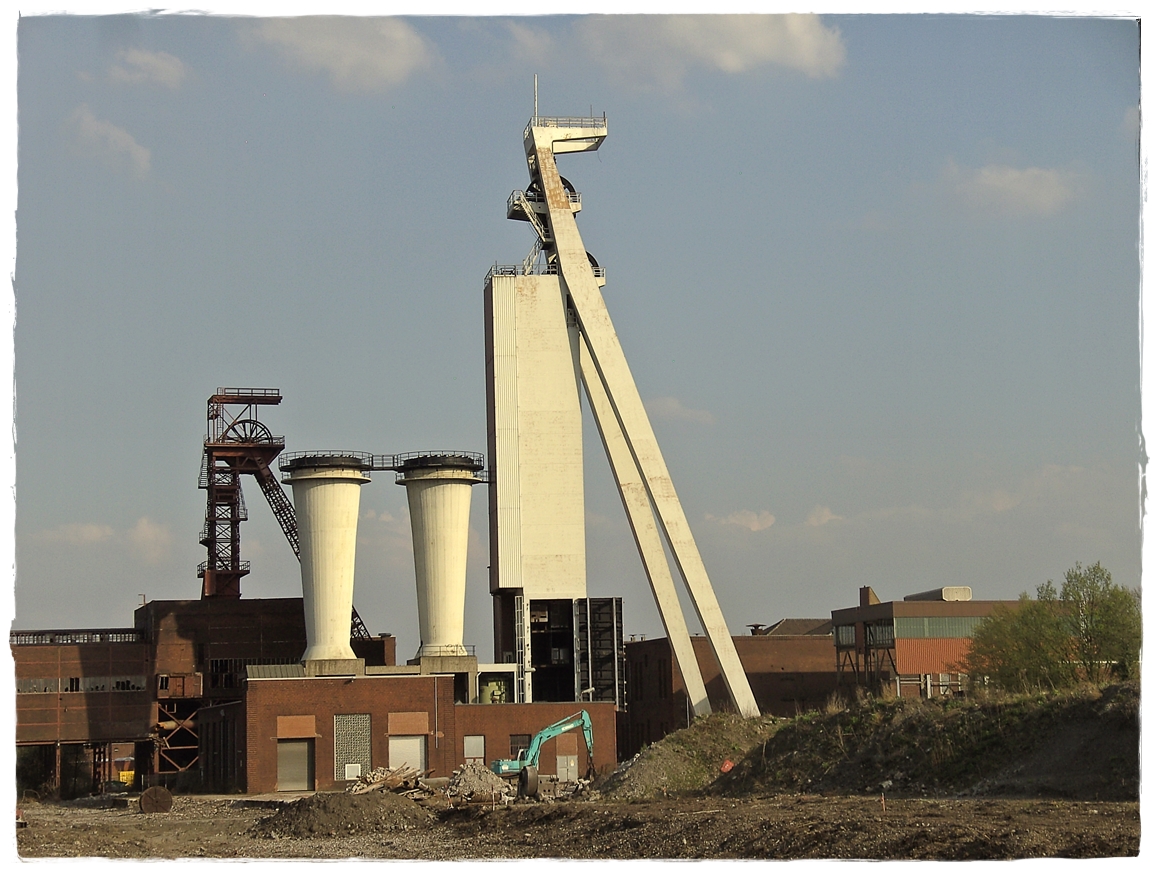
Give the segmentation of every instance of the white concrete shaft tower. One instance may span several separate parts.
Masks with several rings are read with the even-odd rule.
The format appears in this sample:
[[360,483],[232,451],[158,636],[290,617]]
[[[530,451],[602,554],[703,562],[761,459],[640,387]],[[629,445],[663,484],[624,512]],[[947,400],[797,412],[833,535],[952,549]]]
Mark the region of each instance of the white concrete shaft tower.
[[[552,469],[542,458],[550,456],[563,475],[576,476],[581,494],[581,423],[569,398],[579,378],[584,384],[652,590],[696,715],[711,711],[659,533],[660,528],[715,655],[734,707],[744,716],[757,716],[759,712],[599,288],[605,283],[602,273],[586,250],[575,221],[581,197],[558,173],[555,155],[596,150],[608,134],[605,118],[548,118],[535,115],[525,129],[524,142],[531,182],[526,192],[515,191],[508,204],[508,216],[528,221],[538,235],[533,251],[519,270],[495,270],[488,279],[487,296],[490,404],[493,411],[490,453],[496,478],[492,484],[492,593],[504,588],[522,588],[527,599],[538,578],[527,577],[529,567],[524,556],[526,524],[577,518],[584,551],[584,529],[580,525],[581,507],[561,513],[553,507],[528,519],[521,495],[542,495],[535,478],[547,477]],[[523,379],[539,379],[546,366],[556,373],[536,386],[550,386],[565,397],[563,412],[527,413],[517,402]],[[537,294],[550,318],[563,320],[564,333],[546,323],[517,323],[533,307],[526,304],[526,294]],[[557,282],[554,294],[542,293],[543,282]],[[535,353],[522,352],[519,343],[538,344]],[[525,427],[538,429],[538,438],[527,441]],[[540,253],[545,255],[545,269],[537,265]],[[583,559],[581,587],[586,588]]]
[[467,652],[463,644],[467,556],[472,485],[481,482],[476,473],[483,464],[471,456],[445,453],[416,455],[401,461],[397,483],[405,486],[409,505],[414,552],[420,638],[420,646],[416,656],[462,656]]
[[333,660],[352,660],[356,658],[349,643],[349,624],[353,601],[357,527],[361,486],[370,480],[363,462],[352,457],[336,455],[294,457],[286,466],[285,481],[291,485],[301,548],[300,562],[307,645],[302,661]]

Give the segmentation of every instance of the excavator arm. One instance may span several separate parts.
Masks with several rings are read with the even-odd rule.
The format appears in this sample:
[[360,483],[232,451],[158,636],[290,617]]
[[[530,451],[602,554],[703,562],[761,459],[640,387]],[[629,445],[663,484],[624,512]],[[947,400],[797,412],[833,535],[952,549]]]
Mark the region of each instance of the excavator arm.
[[524,753],[520,755],[523,767],[527,765],[537,766],[542,746],[552,738],[580,727],[582,728],[586,744],[591,756],[593,755],[593,739],[591,719],[584,709],[575,714],[549,726],[537,733],[533,738],[529,747]]

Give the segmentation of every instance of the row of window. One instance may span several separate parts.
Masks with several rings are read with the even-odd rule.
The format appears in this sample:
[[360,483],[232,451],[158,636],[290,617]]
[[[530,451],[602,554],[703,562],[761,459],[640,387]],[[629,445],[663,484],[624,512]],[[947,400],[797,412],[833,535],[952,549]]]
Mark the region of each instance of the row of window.
[[[912,617],[908,616],[877,623],[869,623],[865,625],[867,644],[873,647],[892,647],[896,639],[971,638],[976,627],[984,618],[977,616],[940,616]],[[834,626],[835,644],[839,647],[851,647],[855,645],[855,624]]]
[[146,640],[144,633],[136,630],[122,629],[124,630],[87,630],[33,631],[11,630],[10,635],[10,644],[15,645],[85,644],[93,643],[124,642],[140,643]]
[[300,657],[259,657],[257,658],[242,658],[210,659],[208,663],[209,667],[209,688],[214,689],[240,687],[246,672],[247,665],[292,665],[300,662]]
[[80,693],[103,692],[135,692],[145,690],[146,677],[141,675],[111,676],[48,678],[26,678],[16,680],[16,693]]

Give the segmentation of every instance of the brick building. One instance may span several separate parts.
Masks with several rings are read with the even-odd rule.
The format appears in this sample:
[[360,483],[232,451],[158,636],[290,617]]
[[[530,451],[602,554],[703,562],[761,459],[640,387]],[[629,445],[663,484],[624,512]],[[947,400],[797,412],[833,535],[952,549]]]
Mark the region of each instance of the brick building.
[[902,695],[944,695],[966,690],[966,678],[961,665],[970,648],[970,638],[977,624],[998,605],[1013,608],[1019,604],[1014,601],[973,601],[970,586],[945,587],[907,596],[901,601],[881,602],[870,586],[860,588],[860,606],[832,611],[832,618],[839,684],[879,689],[884,683],[892,686]]
[[[121,768],[132,768],[137,788],[160,783],[174,789],[262,792],[283,789],[339,789],[351,752],[367,766],[393,765],[402,758],[443,777],[468,759],[486,762],[515,756],[537,730],[583,708],[592,716],[595,738],[593,760],[576,732],[556,737],[542,749],[541,773],[557,774],[557,758],[563,759],[562,776],[584,776],[591,762],[600,771],[616,764],[616,705],[612,702],[511,704],[515,694],[502,692],[509,678],[502,665],[480,669],[474,656],[427,658],[420,664],[397,666],[392,635],[349,640],[359,659],[345,664],[350,674],[310,675],[300,661],[306,645],[303,600],[212,597],[198,600],[149,602],[136,610],[133,629],[11,631],[10,644],[16,666],[16,737],[19,757],[44,778],[76,794],[118,778]],[[305,759],[309,775],[304,781],[292,767],[292,758]]]
[[615,733],[616,708],[613,703],[464,704],[454,701],[453,675],[383,674],[368,666],[362,674],[307,676],[303,666],[251,668],[243,706],[227,715],[243,722],[246,790],[253,793],[290,789],[338,790],[358,774],[379,766],[395,767],[403,763],[430,772],[430,776],[448,776],[468,759],[488,764],[497,759],[516,757],[537,731],[584,708],[591,716],[595,746],[592,760],[578,731],[558,736],[543,745],[538,769],[542,774],[584,776],[591,763],[600,773],[613,769],[617,760]]

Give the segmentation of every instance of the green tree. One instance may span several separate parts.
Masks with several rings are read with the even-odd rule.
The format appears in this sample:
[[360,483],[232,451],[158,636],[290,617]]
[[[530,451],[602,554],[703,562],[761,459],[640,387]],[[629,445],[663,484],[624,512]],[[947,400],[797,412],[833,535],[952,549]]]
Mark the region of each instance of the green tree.
[[1054,586],[1049,582],[1037,587],[1037,599],[1032,599],[1026,592],[1022,594],[1016,607],[999,606],[974,629],[969,653],[964,662],[964,669],[973,676],[987,676],[1002,688],[1010,690],[1026,690],[1048,687],[1053,688],[1071,683],[1075,677],[1070,655],[1070,638],[1063,628],[1059,613],[1060,607]]
[[1072,639],[1074,660],[1084,678],[1098,683],[1112,676],[1126,678],[1137,677],[1142,628],[1139,589],[1131,590],[1112,583],[1111,574],[1098,563],[1085,569],[1078,563],[1066,573],[1059,597],[1064,605],[1061,616],[1065,630]]
[[1078,563],[1067,572],[1059,592],[1051,580],[1037,587],[1035,600],[1023,593],[1016,607],[997,606],[974,630],[970,651],[961,666],[972,676],[986,676],[1005,689],[1019,690],[1070,685],[1080,679],[1100,682],[1110,677],[1131,678],[1138,675],[1141,628],[1139,592],[1112,583],[1110,573],[1098,563],[1085,569]]

